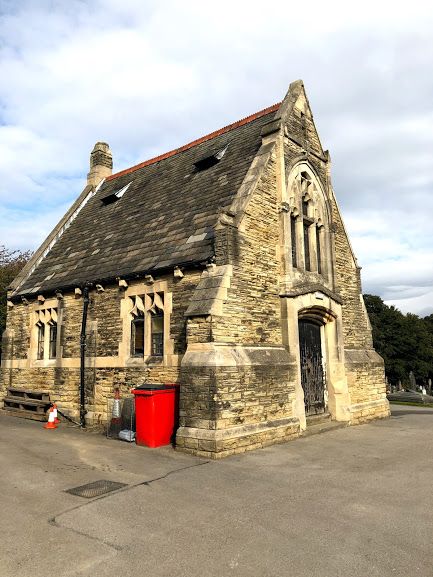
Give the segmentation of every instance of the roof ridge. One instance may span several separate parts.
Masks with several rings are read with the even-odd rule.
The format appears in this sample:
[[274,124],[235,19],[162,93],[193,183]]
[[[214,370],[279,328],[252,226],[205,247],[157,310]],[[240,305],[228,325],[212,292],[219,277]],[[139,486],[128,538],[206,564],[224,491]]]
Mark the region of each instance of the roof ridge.
[[212,132],[174,150],[167,152],[128,168],[122,170],[107,177],[106,181],[112,180],[118,177],[135,171],[141,168],[155,163],[187,150],[197,145],[212,139],[218,136],[255,120],[270,113],[277,111],[282,103],[280,102],[241,119],[231,124]]

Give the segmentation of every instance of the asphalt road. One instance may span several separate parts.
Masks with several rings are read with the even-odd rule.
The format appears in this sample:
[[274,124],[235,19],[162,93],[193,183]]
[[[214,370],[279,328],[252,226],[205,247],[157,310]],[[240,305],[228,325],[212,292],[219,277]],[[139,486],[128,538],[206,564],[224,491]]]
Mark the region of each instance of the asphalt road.
[[[433,577],[433,509],[432,505],[433,455],[433,409],[394,406],[392,418],[356,427],[340,429],[214,463],[174,452],[171,448],[149,449],[111,440],[62,425],[55,431],[45,431],[39,423],[0,415],[0,577],[88,577],[220,577],[233,576],[266,577],[270,576],[323,577]],[[124,490],[91,500],[65,493],[66,489],[104,478],[128,484]]]

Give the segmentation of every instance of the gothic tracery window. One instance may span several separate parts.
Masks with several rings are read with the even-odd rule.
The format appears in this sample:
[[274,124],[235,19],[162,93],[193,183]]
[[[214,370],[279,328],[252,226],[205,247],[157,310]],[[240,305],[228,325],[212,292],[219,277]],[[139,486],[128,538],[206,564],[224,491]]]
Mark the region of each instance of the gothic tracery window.
[[131,307],[129,311],[131,316],[130,353],[130,357],[143,357],[148,356],[163,357],[164,353],[164,294],[160,292],[142,294],[129,297]]
[[57,356],[57,326],[58,320],[57,309],[53,307],[48,307],[45,309],[36,310],[36,320],[35,324],[37,333],[36,340],[36,357],[38,360],[51,359],[55,359]]
[[132,319],[131,324],[131,356],[136,357],[144,357],[144,338],[145,334],[144,327],[144,314],[140,312],[136,317]]
[[324,274],[323,258],[325,251],[325,238],[323,233],[324,211],[324,205],[313,177],[305,170],[299,172],[293,180],[291,194],[290,235],[292,268]]

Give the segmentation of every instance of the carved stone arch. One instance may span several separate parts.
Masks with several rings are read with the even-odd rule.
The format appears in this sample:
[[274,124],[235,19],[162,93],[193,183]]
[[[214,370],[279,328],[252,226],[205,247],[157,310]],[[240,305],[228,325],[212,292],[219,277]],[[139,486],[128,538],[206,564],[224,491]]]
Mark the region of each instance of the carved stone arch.
[[306,154],[301,154],[294,157],[287,163],[286,168],[286,184],[290,181],[290,176],[293,172],[295,168],[301,167],[301,171],[304,170],[301,166],[304,166],[306,172],[313,176],[313,180],[317,181],[324,192],[326,188],[326,183],[314,167],[310,162]]
[[322,306],[314,305],[312,306],[304,307],[298,311],[298,319],[303,320],[309,320],[317,324],[322,325],[333,321],[337,318],[335,312],[328,308]]
[[315,170],[307,160],[302,158],[291,166],[287,177],[287,188],[288,194],[294,206],[298,206],[302,200],[311,201],[317,210],[316,219],[321,221],[322,226],[331,223],[331,212],[327,195],[325,192],[325,188],[320,178]]
[[329,288],[333,289],[333,258],[332,213],[330,201],[324,184],[313,167],[306,158],[298,158],[297,162],[292,164],[287,176],[285,204],[287,205],[286,212],[290,214],[291,219],[286,226],[290,233],[287,243],[292,257],[288,263],[288,269],[300,274],[311,273],[320,275],[321,281],[329,284]]

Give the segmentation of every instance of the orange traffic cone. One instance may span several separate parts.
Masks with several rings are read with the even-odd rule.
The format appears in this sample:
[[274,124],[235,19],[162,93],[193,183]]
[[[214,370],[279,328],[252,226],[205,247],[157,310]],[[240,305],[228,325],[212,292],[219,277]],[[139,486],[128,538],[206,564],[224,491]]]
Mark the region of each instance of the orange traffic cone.
[[57,407],[56,403],[53,403],[52,408],[53,406],[54,418],[54,423],[57,424],[61,422],[59,418],[58,419],[58,414]]
[[55,424],[54,409],[52,406],[49,411],[49,416],[48,421],[44,426],[45,429],[56,429],[57,427],[56,422]]

